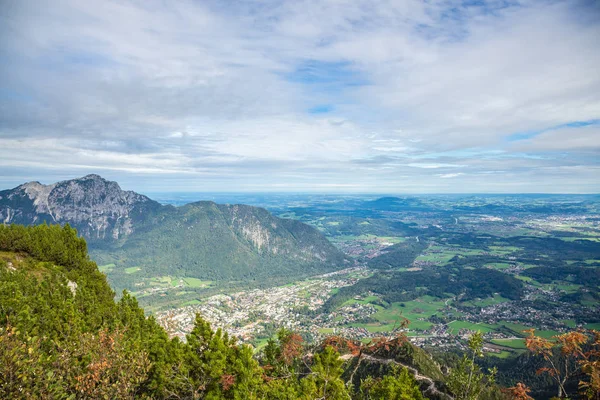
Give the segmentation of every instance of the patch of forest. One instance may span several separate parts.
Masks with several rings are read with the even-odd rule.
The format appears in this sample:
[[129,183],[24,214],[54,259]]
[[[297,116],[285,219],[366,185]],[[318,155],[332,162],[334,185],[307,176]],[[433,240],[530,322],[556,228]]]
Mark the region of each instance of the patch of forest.
[[383,300],[389,303],[408,301],[426,295],[444,298],[451,294],[457,296],[466,301],[473,299],[490,297],[497,293],[508,299],[517,300],[521,298],[524,286],[522,281],[510,275],[491,269],[428,268],[420,271],[379,271],[371,277],[361,280],[352,286],[342,288],[328,300],[323,307],[326,313],[334,310],[346,301],[358,295],[370,292],[380,295]]

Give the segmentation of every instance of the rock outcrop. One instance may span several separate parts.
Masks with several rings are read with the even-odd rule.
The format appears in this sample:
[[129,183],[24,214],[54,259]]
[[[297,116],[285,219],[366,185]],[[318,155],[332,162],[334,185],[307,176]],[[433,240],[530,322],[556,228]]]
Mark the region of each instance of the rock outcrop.
[[119,240],[133,233],[137,222],[145,218],[145,214],[160,209],[161,205],[145,196],[129,191],[123,191],[116,182],[108,181],[97,175],[91,174],[78,179],[64,181],[48,185],[44,185],[38,182],[28,182],[13,189],[0,192],[0,219],[3,223],[36,224],[45,222],[50,223],[68,223],[91,242],[109,239]]

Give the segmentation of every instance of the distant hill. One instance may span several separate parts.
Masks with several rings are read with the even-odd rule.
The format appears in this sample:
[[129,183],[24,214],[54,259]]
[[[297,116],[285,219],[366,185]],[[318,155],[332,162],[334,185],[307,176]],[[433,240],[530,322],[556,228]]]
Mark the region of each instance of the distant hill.
[[407,210],[416,211],[420,210],[423,211],[429,208],[418,198],[416,197],[383,197],[372,201],[368,201],[364,203],[363,207],[369,209],[383,211],[398,211]]
[[142,195],[129,191],[123,191],[116,182],[108,181],[97,175],[88,175],[82,178],[45,185],[35,182],[26,183],[13,189],[0,192],[0,220],[7,224],[14,223],[32,225],[44,223],[69,223],[88,241],[91,253],[99,263],[114,263],[119,267],[143,267],[145,276],[156,276],[173,274],[204,279],[246,280],[273,277],[294,277],[327,272],[348,266],[351,261],[338,250],[316,229],[298,221],[276,218],[263,208],[240,205],[218,205],[212,202],[197,202],[180,207],[164,206]]

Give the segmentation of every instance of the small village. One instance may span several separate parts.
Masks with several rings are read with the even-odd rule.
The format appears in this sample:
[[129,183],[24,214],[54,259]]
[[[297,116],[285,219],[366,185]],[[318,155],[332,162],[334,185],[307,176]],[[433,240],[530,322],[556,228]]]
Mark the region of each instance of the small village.
[[[448,316],[446,321],[433,320],[431,328],[416,330],[399,326],[381,331],[371,330],[359,323],[368,320],[378,311],[374,305],[362,302],[357,298],[355,302],[350,301],[330,313],[321,313],[320,308],[334,292],[344,287],[352,285],[369,274],[369,270],[363,267],[355,267],[297,282],[293,284],[267,289],[257,289],[235,293],[229,295],[221,294],[209,297],[201,303],[158,313],[157,320],[172,335],[184,339],[193,327],[195,315],[199,314],[216,328],[221,328],[244,343],[254,344],[264,342],[275,335],[277,330],[282,327],[297,331],[312,340],[319,340],[331,335],[337,335],[356,340],[366,340],[376,337],[392,337],[400,333],[406,334],[413,344],[423,347],[462,347],[461,341],[467,338],[475,330],[470,328],[452,329],[451,313],[460,313],[460,319],[475,324],[498,324],[535,325],[538,329],[559,332],[567,330],[561,321],[573,319],[577,312],[595,313],[593,309],[576,310],[572,304],[558,302],[560,292],[527,285],[524,299],[520,301],[506,301],[484,307],[454,307],[452,299],[446,301],[447,306],[438,314]],[[485,332],[486,341],[519,339],[507,330]],[[554,302],[556,306],[546,311],[531,307],[531,301],[542,297]],[[490,352],[499,352],[498,348],[492,345],[486,348]]]

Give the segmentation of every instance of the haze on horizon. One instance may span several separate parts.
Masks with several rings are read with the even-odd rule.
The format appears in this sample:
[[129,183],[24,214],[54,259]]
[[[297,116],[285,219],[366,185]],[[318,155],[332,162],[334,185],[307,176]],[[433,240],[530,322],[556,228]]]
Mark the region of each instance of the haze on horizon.
[[417,0],[183,1],[132,1],[23,0],[2,2],[0,21],[0,190],[33,180],[49,183],[95,173],[138,192],[253,192],[460,193],[599,193],[600,185],[600,2],[592,0]]

